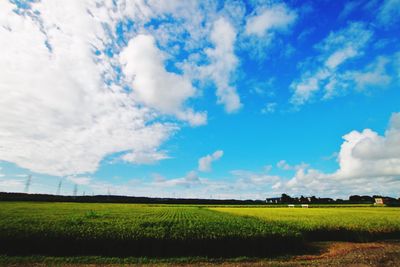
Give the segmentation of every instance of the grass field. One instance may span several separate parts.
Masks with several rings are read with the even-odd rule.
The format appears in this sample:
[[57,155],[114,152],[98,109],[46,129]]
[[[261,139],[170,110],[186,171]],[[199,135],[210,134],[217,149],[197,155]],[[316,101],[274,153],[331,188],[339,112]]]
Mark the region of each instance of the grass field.
[[244,207],[165,205],[107,204],[12,202],[0,202],[0,254],[15,255],[28,255],[32,254],[49,255],[154,256],[262,256],[306,250],[308,241],[329,240],[365,241],[386,238],[400,238],[400,209],[394,208],[355,207],[349,208],[315,208],[303,209]]

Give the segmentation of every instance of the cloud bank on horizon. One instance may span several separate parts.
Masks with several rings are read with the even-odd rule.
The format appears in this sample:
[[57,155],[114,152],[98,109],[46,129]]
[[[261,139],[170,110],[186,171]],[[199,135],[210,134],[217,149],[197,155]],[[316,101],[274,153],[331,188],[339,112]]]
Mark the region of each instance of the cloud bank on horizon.
[[[104,193],[107,189],[119,194],[163,196],[261,198],[282,193],[339,196],[354,193],[395,194],[400,188],[400,25],[400,0],[375,1],[359,0],[330,3],[310,1],[247,1],[73,0],[53,1],[7,0],[0,2],[0,191],[22,191],[26,171],[34,173],[38,182],[35,192],[54,192],[52,181],[79,184],[83,191]],[[324,137],[329,135],[319,123],[326,121],[327,107],[339,111],[329,115],[333,122],[328,126],[338,130],[327,146]],[[329,150],[335,151],[334,162],[321,160]]]

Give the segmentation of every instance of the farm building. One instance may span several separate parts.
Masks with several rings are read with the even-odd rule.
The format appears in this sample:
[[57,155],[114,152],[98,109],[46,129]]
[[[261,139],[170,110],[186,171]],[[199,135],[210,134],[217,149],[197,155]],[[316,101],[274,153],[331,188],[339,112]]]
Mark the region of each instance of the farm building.
[[275,204],[280,203],[282,202],[280,197],[277,197],[273,198],[266,198],[266,203],[271,203]]
[[376,198],[374,199],[375,201],[374,205],[383,205],[384,203],[384,199],[382,198]]

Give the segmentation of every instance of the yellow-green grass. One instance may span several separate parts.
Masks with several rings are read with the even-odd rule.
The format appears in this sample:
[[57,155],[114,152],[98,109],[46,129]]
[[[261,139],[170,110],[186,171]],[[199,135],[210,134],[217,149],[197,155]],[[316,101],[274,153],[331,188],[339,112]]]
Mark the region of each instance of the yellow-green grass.
[[396,208],[378,207],[348,208],[279,208],[272,209],[264,208],[246,208],[224,207],[210,208],[209,209],[239,216],[247,216],[261,219],[266,222],[274,224],[285,225],[289,228],[303,233],[308,239],[319,240],[329,240],[354,239],[357,241],[367,240],[376,237],[398,237],[400,230],[400,209]]

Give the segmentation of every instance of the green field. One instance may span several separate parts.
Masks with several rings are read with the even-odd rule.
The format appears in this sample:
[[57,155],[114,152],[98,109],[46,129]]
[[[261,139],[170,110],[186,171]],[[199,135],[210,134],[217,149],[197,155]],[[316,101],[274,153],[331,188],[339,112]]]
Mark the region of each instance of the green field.
[[290,252],[305,249],[308,242],[318,240],[333,240],[366,241],[385,238],[400,238],[400,208],[353,207],[349,208],[316,208],[302,209],[251,207],[162,205],[61,203],[13,202],[0,202],[0,254],[27,255],[33,254],[50,255],[154,256],[256,256]]

